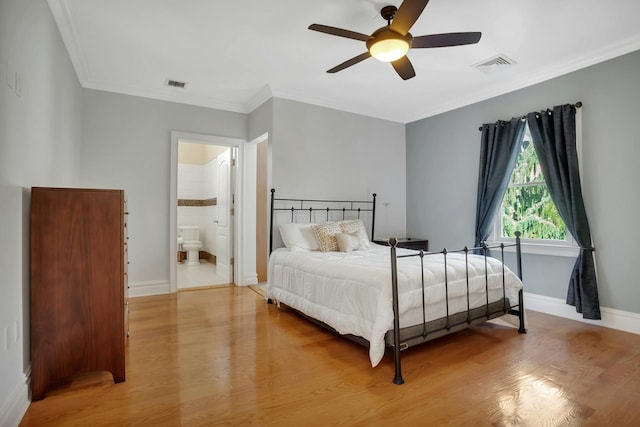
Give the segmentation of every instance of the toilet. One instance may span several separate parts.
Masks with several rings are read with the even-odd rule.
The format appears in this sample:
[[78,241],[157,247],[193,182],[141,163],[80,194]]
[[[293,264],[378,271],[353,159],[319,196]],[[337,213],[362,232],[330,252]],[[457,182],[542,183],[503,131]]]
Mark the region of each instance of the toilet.
[[182,239],[182,249],[187,252],[187,265],[196,265],[200,264],[199,257],[199,251],[202,247],[202,243],[199,239],[200,228],[198,226],[182,225],[179,228],[179,235]]

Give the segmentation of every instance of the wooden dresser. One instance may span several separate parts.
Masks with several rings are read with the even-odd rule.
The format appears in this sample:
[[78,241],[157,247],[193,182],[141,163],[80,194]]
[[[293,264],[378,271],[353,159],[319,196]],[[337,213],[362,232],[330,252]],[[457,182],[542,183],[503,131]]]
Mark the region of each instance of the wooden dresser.
[[125,342],[128,329],[127,321],[128,305],[126,201],[123,190],[44,188],[31,188],[31,243],[30,247],[31,277],[30,285],[31,341],[31,389],[33,401],[41,399],[52,385],[70,381],[72,376],[78,373],[93,371],[107,371],[112,373],[115,384],[125,380]]

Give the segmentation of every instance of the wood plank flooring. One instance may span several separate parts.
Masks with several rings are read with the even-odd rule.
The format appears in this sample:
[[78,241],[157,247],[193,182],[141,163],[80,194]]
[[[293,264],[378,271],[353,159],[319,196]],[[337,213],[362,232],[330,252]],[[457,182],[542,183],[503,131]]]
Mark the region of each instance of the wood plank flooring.
[[229,286],[131,300],[130,335],[127,347],[126,382],[114,385],[109,373],[88,373],[75,378],[71,385],[50,392],[46,398],[30,406],[20,426],[199,426],[232,425],[283,426],[376,425],[465,426],[640,426],[640,336],[528,311],[529,333],[521,336],[514,328],[492,324],[475,327],[403,352],[404,386],[393,385],[393,360],[386,356],[378,367],[371,369],[367,349],[324,330],[288,310],[266,304],[262,296],[252,289]]

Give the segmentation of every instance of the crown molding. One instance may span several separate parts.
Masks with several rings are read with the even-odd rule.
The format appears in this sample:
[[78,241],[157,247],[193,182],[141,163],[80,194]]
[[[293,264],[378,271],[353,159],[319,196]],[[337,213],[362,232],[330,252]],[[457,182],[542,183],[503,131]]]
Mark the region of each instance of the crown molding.
[[365,111],[360,107],[336,102],[332,98],[318,97],[312,97],[296,92],[287,90],[283,88],[272,87],[273,97],[309,104],[340,111],[397,123],[406,123],[402,114],[398,113],[397,109],[390,112],[385,109],[378,109],[371,105]]
[[582,57],[563,62],[550,67],[542,67],[527,73],[520,73],[515,77],[489,85],[485,86],[480,90],[434,105],[427,105],[423,108],[414,109],[411,113],[400,112],[396,109],[392,113],[370,106],[365,111],[361,108],[339,103],[327,98],[310,97],[280,88],[273,88],[273,96],[277,97],[376,118],[407,124],[483,101],[540,83],[633,52],[640,49],[640,35],[629,38],[603,48]]
[[81,47],[76,29],[73,25],[73,11],[68,0],[47,0],[82,88],[92,89],[210,108],[248,114],[272,97],[277,97],[352,113],[405,124],[457,109],[558,77],[640,49],[640,35],[633,36],[578,58],[561,62],[549,67],[541,67],[528,73],[521,73],[493,84],[489,84],[476,91],[433,105],[425,105],[421,108],[414,108],[407,112],[395,108],[390,110],[372,105],[363,106],[347,102],[338,102],[328,97],[311,97],[306,94],[275,87],[267,84],[248,99],[236,103],[220,100],[210,96],[202,96],[191,93],[168,92],[162,88],[157,90],[148,88],[134,87],[92,80],[91,74],[86,56]]
[[526,73],[517,74],[517,77],[484,87],[483,89],[441,104],[426,107],[404,117],[404,123],[409,123],[450,111],[534,85],[573,72],[580,70],[635,51],[640,49],[640,35],[636,35],[578,58],[560,63],[550,67],[545,67]]
[[173,93],[161,89],[157,90],[147,88],[124,86],[126,85],[116,85],[104,82],[87,81],[83,86],[84,88],[116,93],[126,95],[134,96],[151,99],[178,103],[233,112],[248,114],[247,108],[245,104],[230,103],[213,98],[191,94]]
[[273,97],[272,91],[269,85],[265,85],[259,90],[249,100],[245,105],[245,109],[247,113],[252,112],[264,103]]
[[79,38],[76,29],[73,25],[73,13],[70,5],[67,0],[48,0],[48,4],[58,28],[80,83],[83,88],[89,76],[89,71],[86,58],[78,42]]

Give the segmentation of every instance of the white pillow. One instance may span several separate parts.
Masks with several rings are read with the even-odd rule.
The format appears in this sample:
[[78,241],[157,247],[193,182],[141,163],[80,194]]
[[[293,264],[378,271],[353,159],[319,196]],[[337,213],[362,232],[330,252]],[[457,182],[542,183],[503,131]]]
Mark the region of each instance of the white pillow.
[[298,250],[303,250],[316,251],[320,249],[312,227],[316,224],[310,223],[286,223],[279,225],[279,230],[284,244],[288,249],[293,251]]
[[358,238],[359,242],[359,249],[365,249],[370,247],[369,238],[363,222],[359,219],[355,220],[346,220],[338,222],[343,233],[354,235]]
[[341,252],[349,252],[360,249],[360,242],[357,236],[353,234],[341,233],[336,235],[335,236],[338,247]]

